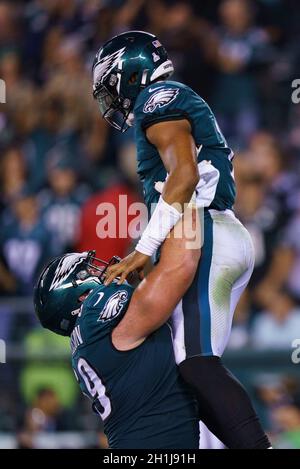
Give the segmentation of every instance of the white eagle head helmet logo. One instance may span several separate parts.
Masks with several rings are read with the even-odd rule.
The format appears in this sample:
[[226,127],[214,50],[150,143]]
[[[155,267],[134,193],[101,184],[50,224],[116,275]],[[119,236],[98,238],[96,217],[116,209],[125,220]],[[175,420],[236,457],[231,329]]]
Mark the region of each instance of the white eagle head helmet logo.
[[110,73],[120,61],[124,53],[126,48],[124,47],[116,51],[111,54],[105,56],[98,61],[95,66],[93,72],[93,76],[94,88],[95,90],[96,85],[103,82],[103,81]]
[[159,89],[151,95],[149,99],[146,102],[144,106],[143,110],[145,113],[149,113],[153,112],[156,108],[160,108],[167,105],[168,104],[175,100],[179,92],[179,88],[162,88],[164,89]]
[[98,321],[106,321],[110,320],[114,318],[120,314],[128,298],[128,292],[125,290],[120,290],[115,293],[111,296],[109,298],[106,302],[99,316]]

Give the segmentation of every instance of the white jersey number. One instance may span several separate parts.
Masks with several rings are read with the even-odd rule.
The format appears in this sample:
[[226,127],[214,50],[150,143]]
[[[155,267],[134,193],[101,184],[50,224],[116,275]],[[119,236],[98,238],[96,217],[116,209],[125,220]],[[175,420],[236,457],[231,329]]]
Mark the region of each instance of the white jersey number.
[[[77,366],[79,373],[83,380],[90,395],[94,400],[96,399],[101,406],[97,406],[97,410],[103,421],[110,415],[111,411],[111,403],[109,398],[106,394],[106,389],[101,380],[85,359],[79,358]],[[101,410],[98,409],[101,407]]]

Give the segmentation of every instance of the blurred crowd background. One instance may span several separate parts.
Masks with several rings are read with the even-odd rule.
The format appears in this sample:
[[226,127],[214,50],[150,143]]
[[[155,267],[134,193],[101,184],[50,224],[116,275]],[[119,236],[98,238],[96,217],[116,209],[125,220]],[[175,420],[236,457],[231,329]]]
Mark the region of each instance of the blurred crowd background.
[[32,288],[42,266],[52,257],[69,251],[96,248],[99,257],[108,259],[114,254],[125,256],[132,244],[131,239],[98,239],[95,228],[99,217],[95,210],[102,201],[117,203],[120,194],[128,195],[128,203],[141,200],[140,187],[135,171],[135,147],[131,130],[121,136],[101,119],[92,97],[91,68],[95,52],[109,37],[130,29],[142,29],[156,34],[167,49],[175,65],[174,79],[185,82],[209,102],[227,139],[235,152],[234,164],[238,195],[235,211],[251,232],[256,251],[255,270],[248,289],[238,307],[228,352],[228,360],[251,392],[266,428],[278,447],[300,448],[300,366],[291,362],[292,343],[300,334],[300,107],[292,101],[292,81],[300,76],[300,6],[296,0],[54,0],[0,0],[0,78],[6,82],[6,104],[0,104],[0,338],[6,342],[7,364],[0,364],[0,446],[37,447],[105,447],[106,443],[98,418],[93,416],[88,401],[81,397],[70,367],[68,341],[42,329],[37,325],[32,306]]

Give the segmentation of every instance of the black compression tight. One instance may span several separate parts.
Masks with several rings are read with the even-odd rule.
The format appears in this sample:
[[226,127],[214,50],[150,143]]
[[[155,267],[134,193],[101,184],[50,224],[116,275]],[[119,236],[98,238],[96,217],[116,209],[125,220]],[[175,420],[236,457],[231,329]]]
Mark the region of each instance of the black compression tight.
[[185,381],[194,389],[199,407],[199,416],[212,433],[214,433],[229,449],[268,449],[271,445],[267,436],[263,430],[258,417],[253,407],[250,399],[245,389],[241,384],[226,368],[219,357],[213,356],[205,357],[199,356],[188,359],[181,363],[179,367],[181,375]]

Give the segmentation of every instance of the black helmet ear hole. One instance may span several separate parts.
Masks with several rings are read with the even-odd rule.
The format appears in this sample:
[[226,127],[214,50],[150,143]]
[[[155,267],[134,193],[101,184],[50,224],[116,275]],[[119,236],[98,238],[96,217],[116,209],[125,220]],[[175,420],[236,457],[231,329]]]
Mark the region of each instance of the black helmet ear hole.
[[131,85],[136,84],[138,76],[138,72],[133,72],[130,77],[128,81],[129,82],[127,83]]

